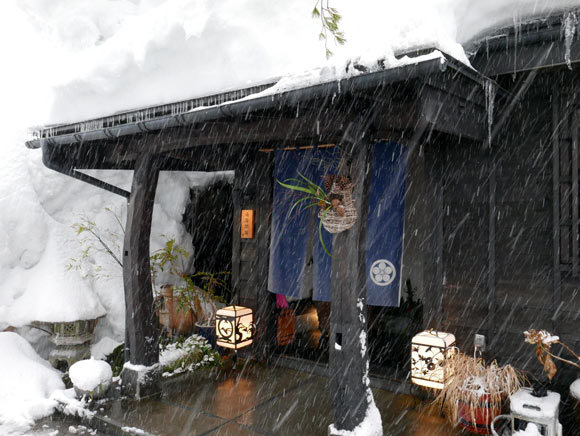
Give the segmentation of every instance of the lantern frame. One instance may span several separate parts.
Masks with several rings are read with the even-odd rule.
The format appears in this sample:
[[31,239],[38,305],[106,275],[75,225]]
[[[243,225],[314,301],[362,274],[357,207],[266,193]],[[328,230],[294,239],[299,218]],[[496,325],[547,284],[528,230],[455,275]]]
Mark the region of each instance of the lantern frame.
[[411,381],[415,384],[426,387],[436,389],[442,389],[450,383],[454,376],[453,368],[447,363],[458,351],[454,334],[442,332],[434,330],[426,330],[414,336],[411,342]]
[[215,317],[216,327],[216,344],[222,347],[237,350],[252,344],[254,334],[253,311],[249,308],[241,306],[231,305],[218,310]]

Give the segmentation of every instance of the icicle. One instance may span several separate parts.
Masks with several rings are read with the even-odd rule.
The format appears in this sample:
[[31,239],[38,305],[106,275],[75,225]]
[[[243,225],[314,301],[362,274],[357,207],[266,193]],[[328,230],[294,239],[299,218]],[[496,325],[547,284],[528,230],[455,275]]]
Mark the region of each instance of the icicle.
[[563,22],[564,22],[561,32],[563,34],[565,43],[565,60],[567,65],[570,70],[572,69],[571,64],[571,47],[574,37],[576,33],[576,27],[578,23],[578,19],[575,12],[570,11],[565,14]]
[[487,115],[488,137],[488,145],[491,146],[491,141],[493,121],[494,110],[496,91],[496,86],[494,82],[488,79],[484,84],[485,96],[485,102]]
[[518,67],[517,66],[518,55],[517,50],[519,43],[521,32],[521,19],[519,13],[515,12],[513,16],[514,35],[515,43],[513,51],[513,55],[514,69],[512,73],[512,77],[515,82],[516,76]]

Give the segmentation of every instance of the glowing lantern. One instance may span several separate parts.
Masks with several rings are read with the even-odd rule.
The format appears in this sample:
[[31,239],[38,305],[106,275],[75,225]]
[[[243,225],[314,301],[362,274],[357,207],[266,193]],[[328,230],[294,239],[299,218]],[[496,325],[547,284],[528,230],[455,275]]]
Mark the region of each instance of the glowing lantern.
[[455,336],[452,334],[430,330],[419,333],[412,338],[411,369],[411,374],[412,382],[419,385],[431,388],[440,389],[444,388],[452,379],[454,374],[451,366],[447,364],[447,361],[456,354],[457,350],[455,346]]
[[227,348],[237,350],[251,344],[253,339],[253,314],[252,309],[236,305],[224,307],[216,312],[216,340],[217,345]]

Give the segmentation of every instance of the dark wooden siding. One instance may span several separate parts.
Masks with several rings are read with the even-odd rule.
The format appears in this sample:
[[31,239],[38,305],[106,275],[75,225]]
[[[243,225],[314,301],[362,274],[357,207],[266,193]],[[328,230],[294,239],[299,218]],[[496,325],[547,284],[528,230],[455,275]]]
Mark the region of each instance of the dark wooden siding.
[[[473,333],[486,333],[491,356],[503,361],[518,360],[518,364],[538,370],[532,349],[523,343],[523,331],[529,328],[544,328],[555,332],[578,348],[580,324],[580,279],[572,274],[572,234],[578,235],[571,223],[578,192],[572,188],[573,170],[579,170],[572,151],[572,119],[576,86],[563,89],[558,114],[561,181],[560,192],[561,266],[562,271],[561,304],[557,305],[558,291],[554,285],[553,176],[552,155],[555,126],[552,106],[554,83],[570,83],[572,73],[567,71],[538,74],[534,83],[510,115],[490,150],[477,143],[447,138],[436,138],[427,145],[425,156],[425,200],[426,208],[425,221],[436,229],[437,212],[428,210],[439,203],[442,214],[441,246],[443,259],[441,300],[442,308],[438,308],[437,272],[437,244],[432,236],[425,245],[424,262],[425,279],[424,298],[427,303],[427,326],[435,326],[439,318],[443,327],[456,334],[459,346],[466,351],[473,350]],[[499,78],[502,86],[515,94],[519,83],[511,77]],[[495,161],[496,170],[490,192],[490,174]],[[495,280],[489,280],[490,262],[495,269]],[[443,198],[437,199],[436,187],[440,184]],[[490,241],[490,230],[495,233],[495,240]],[[490,200],[495,208],[490,216]],[[490,260],[490,242],[494,244]]]

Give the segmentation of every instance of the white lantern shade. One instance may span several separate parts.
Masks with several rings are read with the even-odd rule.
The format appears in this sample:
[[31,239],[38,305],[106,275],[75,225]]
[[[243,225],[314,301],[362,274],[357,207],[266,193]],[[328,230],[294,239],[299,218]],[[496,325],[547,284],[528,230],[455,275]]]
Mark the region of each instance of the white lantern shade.
[[454,334],[430,330],[421,332],[413,337],[411,347],[411,378],[413,383],[423,386],[436,389],[442,389],[453,379],[453,370],[447,361],[456,354],[456,341]]
[[249,345],[253,342],[253,314],[252,309],[240,306],[229,306],[219,309],[216,313],[216,343],[220,346],[236,350]]

